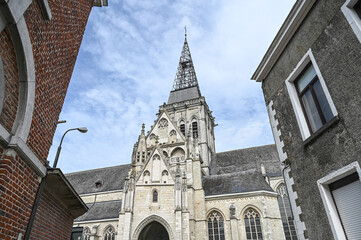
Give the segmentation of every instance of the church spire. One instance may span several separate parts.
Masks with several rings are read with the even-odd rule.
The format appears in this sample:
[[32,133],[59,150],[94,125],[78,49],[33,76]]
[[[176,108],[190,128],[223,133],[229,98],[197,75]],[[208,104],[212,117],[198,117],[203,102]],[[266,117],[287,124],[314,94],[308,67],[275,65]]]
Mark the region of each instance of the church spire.
[[187,32],[185,27],[185,39],[182,51],[179,62],[179,64],[175,78],[172,91],[184,89],[190,87],[198,86],[197,78],[196,75],[193,64],[189,47],[187,41]]

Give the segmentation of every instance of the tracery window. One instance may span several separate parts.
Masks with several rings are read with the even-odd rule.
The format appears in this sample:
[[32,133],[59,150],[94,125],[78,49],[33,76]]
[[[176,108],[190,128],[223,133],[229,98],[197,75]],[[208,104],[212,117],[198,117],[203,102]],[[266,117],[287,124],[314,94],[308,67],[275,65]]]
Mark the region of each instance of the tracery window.
[[263,240],[261,223],[260,221],[260,217],[258,212],[252,208],[248,208],[250,209],[247,209],[244,215],[244,217],[246,233],[247,240]]
[[287,240],[298,240],[297,235],[294,223],[293,215],[292,213],[290,204],[285,185],[282,182],[277,189],[278,197],[278,202],[280,210],[283,226],[286,239]]
[[158,128],[159,127],[160,128],[164,128],[168,126],[168,121],[166,119],[162,118],[159,122]]
[[153,193],[153,202],[158,202],[158,194],[157,190],[154,190]]
[[105,229],[104,234],[104,240],[115,240],[115,230],[113,226],[109,226]]
[[90,240],[90,236],[91,232],[90,228],[86,227],[85,227],[83,231],[83,238],[81,239],[86,240]]
[[171,136],[176,135],[176,131],[175,130],[171,130],[169,134]]
[[157,154],[153,156],[153,160],[160,160],[160,156]]
[[157,138],[155,137],[157,136],[153,133],[149,136],[150,140]]
[[217,211],[213,211],[209,214],[208,219],[208,232],[209,240],[223,240],[225,239],[224,234],[224,223],[222,215]]

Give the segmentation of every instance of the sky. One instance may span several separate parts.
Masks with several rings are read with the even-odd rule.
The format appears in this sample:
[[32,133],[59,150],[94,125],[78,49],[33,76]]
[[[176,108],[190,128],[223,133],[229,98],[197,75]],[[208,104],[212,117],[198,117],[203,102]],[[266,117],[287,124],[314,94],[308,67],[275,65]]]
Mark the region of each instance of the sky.
[[207,0],[154,0],[109,0],[109,7],[94,7],[91,12],[65,101],[59,120],[68,121],[58,125],[48,159],[52,165],[58,145],[63,134],[68,128],[87,127],[89,131],[85,134],[75,131],[69,132],[64,139],[58,165],[66,173],[130,163],[133,146],[137,140],[141,130],[141,124],[145,123],[147,132],[154,122],[159,108],[167,100],[172,87],[184,41],[184,27],[187,26],[187,38],[201,92],[208,104],[218,125],[215,129],[216,151],[220,152],[274,143],[260,84],[250,79],[293,5],[295,0],[261,0],[255,1],[229,0],[225,1]]

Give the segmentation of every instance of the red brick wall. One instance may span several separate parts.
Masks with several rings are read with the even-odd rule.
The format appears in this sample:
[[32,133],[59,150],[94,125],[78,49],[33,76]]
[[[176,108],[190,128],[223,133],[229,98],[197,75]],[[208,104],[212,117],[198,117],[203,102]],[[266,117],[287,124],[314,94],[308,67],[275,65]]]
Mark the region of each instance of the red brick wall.
[[84,32],[87,21],[93,4],[93,0],[78,0],[74,1],[54,0],[48,0],[53,18],[51,21],[44,22],[38,3],[38,1],[34,0],[26,12],[25,17],[33,47],[36,76],[36,92],[35,105],[32,123],[29,136],[27,143],[41,161],[45,162],[49,151],[56,128],[56,124],[63,105],[68,86],[73,70]]
[[32,233],[29,239],[38,240],[69,240],[71,236],[73,221],[73,217],[65,207],[59,202],[49,193],[45,189],[44,191],[37,212],[33,227]]
[[0,239],[16,239],[19,233],[25,234],[26,227],[30,217],[32,207],[39,183],[37,182],[38,177],[27,164],[16,155],[14,157],[9,154],[11,156],[4,156],[6,151],[0,145],[0,155],[1,153],[0,162]]
[[9,32],[6,27],[0,34],[0,55],[4,66],[5,84],[5,93],[3,105],[3,109],[0,116],[0,124],[2,124],[7,131],[11,132],[12,127],[16,117],[18,101],[19,90],[19,80],[18,71],[15,52],[10,36]]
[[[55,130],[57,121],[64,102],[65,95],[67,90],[86,25],[94,0],[78,0],[74,1],[54,0],[48,0],[53,18],[50,22],[44,20],[37,0],[33,0],[24,15],[29,32],[34,56],[36,81],[35,103],[32,122],[27,144],[40,160],[45,163]],[[25,234],[38,186],[38,177],[28,165],[12,150],[7,149],[0,141],[0,239],[17,239],[19,233]],[[0,55],[4,65],[5,77],[5,98],[2,112],[0,116],[0,123],[10,132],[14,123],[18,106],[19,90],[19,79],[15,53],[7,29],[0,33]],[[35,229],[39,232],[34,232],[33,239],[69,239],[71,231],[73,219],[60,204],[53,199],[49,194],[45,194],[38,209],[40,211],[37,219]],[[51,237],[47,238],[41,235],[40,231]]]

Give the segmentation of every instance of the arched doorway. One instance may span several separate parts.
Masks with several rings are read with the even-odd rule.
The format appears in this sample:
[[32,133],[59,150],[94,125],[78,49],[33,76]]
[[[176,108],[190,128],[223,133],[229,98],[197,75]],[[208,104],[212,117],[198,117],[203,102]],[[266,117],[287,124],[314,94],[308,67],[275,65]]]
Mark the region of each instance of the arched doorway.
[[139,236],[138,240],[169,240],[169,236],[167,231],[165,227],[161,224],[159,222],[153,221],[144,227]]

